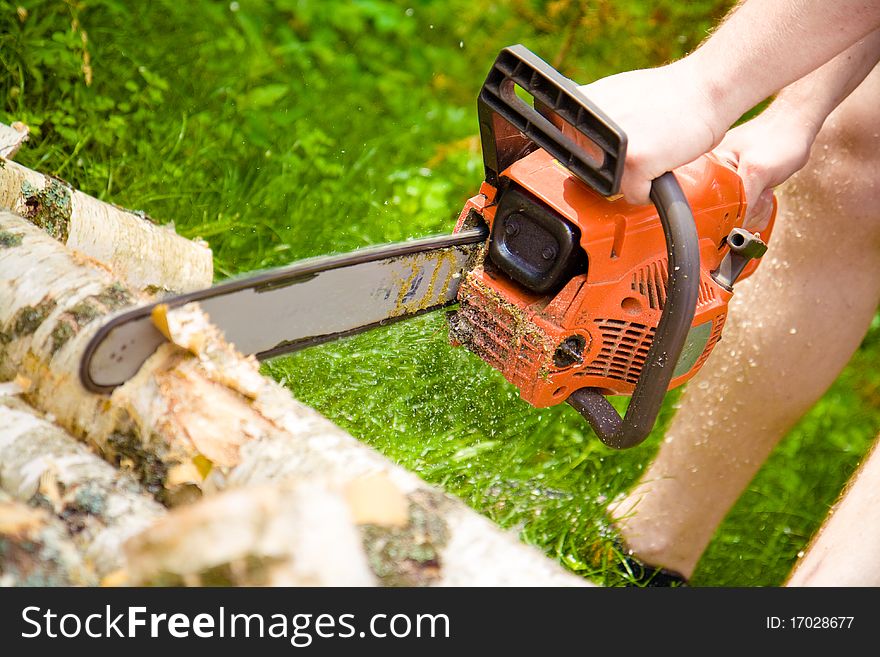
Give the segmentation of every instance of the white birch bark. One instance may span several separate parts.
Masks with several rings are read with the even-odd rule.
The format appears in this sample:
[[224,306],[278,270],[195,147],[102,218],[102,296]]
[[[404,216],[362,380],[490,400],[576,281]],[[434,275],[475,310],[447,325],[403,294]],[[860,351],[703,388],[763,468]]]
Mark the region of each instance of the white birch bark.
[[10,126],[0,123],[0,157],[9,159],[15,155],[22,145],[29,137],[29,130],[27,126],[17,121]]
[[29,507],[0,491],[0,587],[19,586],[62,586],[91,585],[96,583],[96,577],[84,564],[62,523],[44,510]]
[[60,521],[87,564],[100,578],[125,567],[122,546],[127,539],[145,529],[165,513],[165,509],[142,490],[132,476],[113,467],[53,423],[42,417],[29,406],[11,396],[0,396],[0,490],[21,502],[46,509]]
[[64,181],[29,169],[6,158],[21,145],[14,138],[22,133],[0,123],[0,208],[6,208],[26,218],[69,247],[105,264],[131,288],[153,292],[170,291],[183,292],[210,286],[213,275],[212,252],[205,242],[188,240],[176,234],[171,227],[157,225],[141,213],[135,213],[101,201],[73,188]]

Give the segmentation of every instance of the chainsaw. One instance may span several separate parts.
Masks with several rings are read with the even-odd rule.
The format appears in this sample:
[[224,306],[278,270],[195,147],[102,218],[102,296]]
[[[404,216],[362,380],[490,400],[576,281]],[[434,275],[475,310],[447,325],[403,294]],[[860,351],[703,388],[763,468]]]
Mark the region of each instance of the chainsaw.
[[[629,205],[619,193],[627,142],[623,130],[578,91],[576,85],[520,44],[501,50],[480,92],[478,110],[485,177],[478,193],[466,202],[453,233],[306,260],[123,312],[106,321],[89,342],[80,366],[81,383],[91,391],[106,393],[130,379],[165,338],[150,318],[158,303],[170,308],[196,301],[241,352],[265,359],[456,304],[448,316],[450,338],[499,370],[531,405],[545,408],[565,401],[578,410],[605,444],[618,449],[638,445],[651,432],[666,392],[695,376],[720,340],[734,284],[752,273],[764,255],[776,212],[761,236],[742,228],[747,205],[738,173],[710,154],[652,181],[650,206]],[[609,395],[632,396],[622,418],[607,399]]]

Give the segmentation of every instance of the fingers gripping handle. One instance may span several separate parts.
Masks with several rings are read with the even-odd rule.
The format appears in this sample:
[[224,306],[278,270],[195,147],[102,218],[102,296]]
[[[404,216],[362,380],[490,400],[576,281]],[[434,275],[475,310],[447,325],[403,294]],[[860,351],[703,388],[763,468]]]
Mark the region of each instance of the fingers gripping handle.
[[[500,52],[481,90],[478,101],[482,147],[487,180],[494,184],[505,169],[526,154],[536,145],[549,153],[581,180],[602,195],[609,196],[619,192],[626,147],[626,137],[622,130],[598,108],[578,92],[575,84],[522,45],[514,45]],[[594,145],[596,153],[593,157],[547,118],[516,95],[516,85],[532,95],[535,102],[554,114]]]
[[623,419],[604,396],[594,389],[584,388],[572,393],[567,401],[584,416],[602,441],[610,447],[621,449],[639,445],[652,430],[694,318],[700,283],[700,258],[698,237],[691,209],[685,196],[673,173],[669,172],[652,181],[651,198],[658,210],[666,241],[669,271],[667,297],[655,335],[626,413]]

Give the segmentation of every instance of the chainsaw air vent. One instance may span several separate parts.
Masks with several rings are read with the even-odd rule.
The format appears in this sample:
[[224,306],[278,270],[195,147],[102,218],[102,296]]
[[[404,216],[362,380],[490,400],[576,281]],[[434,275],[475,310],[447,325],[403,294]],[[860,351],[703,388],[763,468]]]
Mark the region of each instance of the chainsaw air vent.
[[[503,371],[506,364],[511,356],[511,345],[514,341],[513,336],[508,327],[512,318],[503,315],[499,317],[485,311],[483,305],[478,303],[462,303],[458,312],[449,317],[452,336],[469,350],[477,354],[496,369]],[[483,297],[478,300],[484,301]]]
[[[668,274],[667,267],[667,261],[663,259],[649,264],[633,273],[631,285],[632,290],[644,296],[648,301],[648,305],[651,309],[662,310],[665,304]],[[697,308],[716,299],[716,293],[713,287],[707,281],[701,281],[698,295]]]
[[714,287],[706,280],[701,280],[698,299],[697,303],[697,307],[713,302],[716,297],[716,292]]
[[600,319],[595,321],[602,334],[602,347],[600,352],[584,370],[585,374],[605,377],[633,384],[637,382],[655,334],[655,328],[638,323],[612,319]]
[[631,289],[641,294],[648,299],[648,306],[653,309],[662,310],[666,300],[667,264],[665,260],[658,260],[643,267],[634,273],[631,285]]

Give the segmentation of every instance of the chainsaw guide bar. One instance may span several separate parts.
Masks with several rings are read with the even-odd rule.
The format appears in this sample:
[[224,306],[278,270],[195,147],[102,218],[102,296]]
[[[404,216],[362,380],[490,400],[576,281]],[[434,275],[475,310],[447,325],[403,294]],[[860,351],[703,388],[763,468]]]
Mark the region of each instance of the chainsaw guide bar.
[[263,359],[315,345],[454,304],[462,275],[472,255],[485,243],[488,235],[485,225],[453,234],[358,250],[347,254],[309,259],[278,269],[225,282],[207,289],[168,298],[121,313],[104,324],[90,340],[81,363],[80,377],[84,386],[93,392],[108,392],[132,377],[166,339],[151,321],[152,310],[161,303],[172,309],[195,301],[223,331],[226,339],[244,353]]

